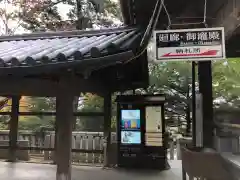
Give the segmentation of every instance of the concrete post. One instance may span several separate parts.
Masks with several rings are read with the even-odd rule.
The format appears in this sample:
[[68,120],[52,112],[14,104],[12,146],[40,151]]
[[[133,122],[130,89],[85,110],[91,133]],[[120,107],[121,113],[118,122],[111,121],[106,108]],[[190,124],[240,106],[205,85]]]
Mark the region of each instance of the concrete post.
[[72,134],[72,129],[73,109],[73,102],[74,96],[70,96],[68,91],[61,93],[57,96],[56,103],[56,120],[58,124],[58,128],[56,136],[57,136],[57,140],[56,159],[57,169],[56,180],[71,180],[71,154]]

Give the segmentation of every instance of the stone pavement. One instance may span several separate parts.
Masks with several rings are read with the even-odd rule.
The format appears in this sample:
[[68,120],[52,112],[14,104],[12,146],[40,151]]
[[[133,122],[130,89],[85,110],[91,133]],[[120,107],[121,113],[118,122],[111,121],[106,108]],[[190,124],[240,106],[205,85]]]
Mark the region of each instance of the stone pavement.
[[[115,169],[108,169],[104,170],[100,167],[78,166],[74,166],[72,169],[72,180],[131,180],[172,180],[177,180],[181,179],[181,161],[171,161],[170,164],[172,168],[169,170],[160,172],[152,171],[135,171]],[[14,163],[0,162],[0,180],[56,180],[56,166],[47,164],[20,163]]]
[[228,163],[229,164],[233,174],[240,180],[240,155],[238,154],[239,155],[235,154],[235,155],[232,153],[224,152],[226,153],[221,153],[222,156]]

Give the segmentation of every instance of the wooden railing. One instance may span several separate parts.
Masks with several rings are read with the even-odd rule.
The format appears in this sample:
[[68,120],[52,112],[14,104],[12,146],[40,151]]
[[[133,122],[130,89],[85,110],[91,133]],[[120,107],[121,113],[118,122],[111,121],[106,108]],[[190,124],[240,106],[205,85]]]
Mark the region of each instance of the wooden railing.
[[[84,163],[102,163],[103,161],[103,151],[104,149],[103,144],[104,140],[103,133],[101,132],[73,132],[72,135],[72,149],[73,153],[72,154],[72,158],[73,162]],[[45,136],[44,144],[44,148],[54,148],[55,135],[54,132],[50,132],[49,134]],[[50,160],[54,159],[54,151],[44,151],[44,159],[46,160]],[[111,136],[112,143],[116,143],[116,133],[112,133],[112,138]]]
[[[72,158],[73,162],[82,163],[102,163],[104,158],[103,157],[103,153],[104,149],[103,144],[103,132],[72,132]],[[30,156],[37,156],[41,157],[46,161],[50,161],[54,160],[54,147],[55,135],[54,131],[50,131],[43,134],[30,131],[19,131],[18,140],[21,141],[28,141],[28,147],[19,146],[19,149],[24,150],[28,150]],[[178,139],[174,139],[169,141],[168,155],[168,159],[171,160],[181,159],[180,147]],[[9,131],[5,131],[1,130],[0,133],[0,141],[9,141],[9,134],[8,136]],[[116,133],[112,133],[111,137],[112,145],[117,143]],[[8,147],[4,147],[0,145],[0,149],[8,149]]]
[[[42,147],[44,143],[44,138],[39,135],[38,134],[31,131],[20,131],[18,136],[18,140],[25,140],[29,141],[29,146],[32,147]],[[9,131],[7,130],[3,130],[1,131],[0,132],[0,141],[3,140],[9,140]]]
[[[103,132],[72,132],[72,158],[73,162],[82,163],[102,163],[104,158],[103,157],[103,150],[104,152],[103,143]],[[27,150],[30,155],[44,158],[45,161],[50,161],[54,160],[54,154],[55,132],[45,132],[44,134],[28,131],[19,131],[18,137],[18,141],[22,143],[21,141],[28,141],[28,147],[19,146],[18,148],[21,150]],[[7,142],[9,139],[9,131],[0,131],[0,143],[0,149],[5,150],[3,154],[8,154],[5,152],[8,148]],[[112,144],[116,143],[116,133],[112,133],[111,142]]]

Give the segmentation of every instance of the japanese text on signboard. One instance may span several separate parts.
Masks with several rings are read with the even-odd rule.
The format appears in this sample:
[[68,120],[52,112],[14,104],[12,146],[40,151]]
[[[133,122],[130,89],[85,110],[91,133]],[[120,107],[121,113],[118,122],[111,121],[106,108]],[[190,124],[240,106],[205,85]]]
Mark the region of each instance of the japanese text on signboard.
[[[199,32],[183,32],[165,33],[161,33],[157,34],[157,41],[158,47],[168,46],[172,46],[169,43],[175,43],[173,44],[174,46],[179,45],[179,46],[188,45],[201,45],[220,44],[221,42],[221,31],[219,31],[215,30],[217,31]],[[169,44],[167,46],[166,43],[167,43]]]

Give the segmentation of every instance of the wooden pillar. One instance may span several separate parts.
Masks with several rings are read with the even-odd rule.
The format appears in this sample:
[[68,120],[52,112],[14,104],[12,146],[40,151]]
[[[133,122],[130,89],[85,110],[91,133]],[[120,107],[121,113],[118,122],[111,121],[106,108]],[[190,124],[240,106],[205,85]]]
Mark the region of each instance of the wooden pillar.
[[56,180],[71,180],[71,160],[72,138],[72,131],[73,109],[73,102],[74,96],[69,94],[69,90],[65,90],[58,94],[57,98],[56,99],[56,120],[58,125],[57,126],[57,132],[56,137],[57,135],[56,152],[56,159],[57,169]]
[[110,156],[109,158],[110,153],[111,137],[111,114],[112,106],[111,97],[111,93],[106,93],[104,97],[104,134],[105,144],[104,153],[104,167],[109,167],[110,163]]
[[19,103],[20,97],[18,96],[12,96],[12,100],[11,115],[10,123],[9,140],[9,161],[11,162],[15,162],[16,160],[17,140],[18,138],[18,122],[19,116],[18,118],[19,112]]
[[212,85],[212,70],[211,61],[201,61],[203,62],[199,62],[198,68],[199,86],[199,90],[202,95],[203,119],[203,146],[206,147],[213,148],[214,146],[214,137],[213,129],[214,131],[213,120],[213,104]]
[[55,128],[54,143],[54,150],[52,158],[53,158],[53,164],[56,164],[56,159],[57,145],[58,141],[57,140],[58,129],[59,123],[57,122],[60,122],[56,120],[56,116],[55,118]]

